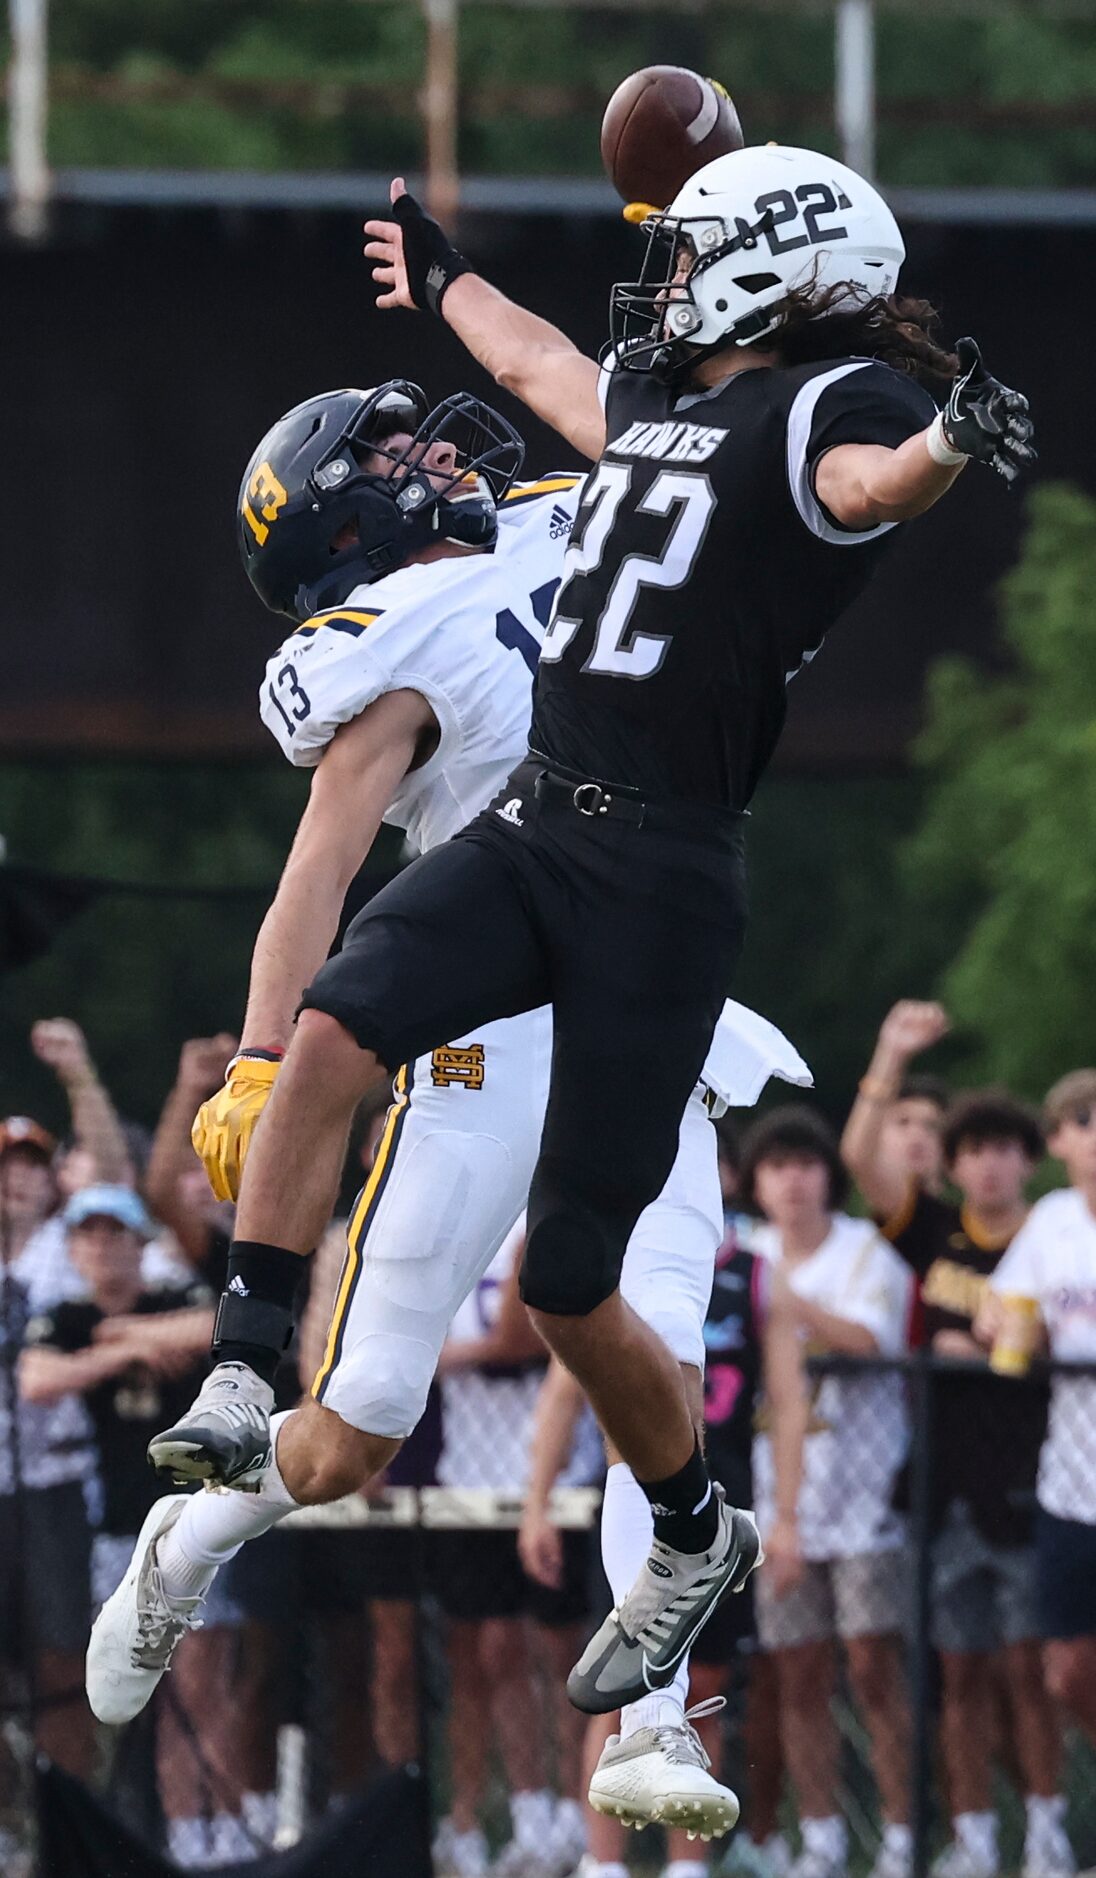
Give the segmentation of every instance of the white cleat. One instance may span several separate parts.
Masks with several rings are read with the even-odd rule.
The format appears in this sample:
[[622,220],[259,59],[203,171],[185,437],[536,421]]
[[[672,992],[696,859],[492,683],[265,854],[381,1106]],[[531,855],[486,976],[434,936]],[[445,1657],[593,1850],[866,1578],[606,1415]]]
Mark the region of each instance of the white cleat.
[[486,1878],[489,1870],[489,1857],[486,1837],[477,1827],[462,1834],[455,1829],[451,1818],[445,1817],[439,1822],[432,1848],[433,1866],[438,1878]]
[[168,1601],[163,1589],[156,1553],[158,1540],[175,1524],[190,1495],[178,1494],[159,1499],[146,1517],[130,1565],[120,1585],[103,1607],[93,1627],[86,1660],[86,1687],[90,1707],[100,1721],[119,1726],[131,1720],[145,1707],[171,1662],[175,1647],[186,1632],[202,1627],[197,1613],[204,1598]]
[[956,1838],[950,1841],[932,1863],[930,1870],[931,1878],[998,1878],[1000,1868],[997,1859],[983,1859]]
[[685,1830],[689,1838],[707,1841],[731,1831],[740,1816],[736,1794],[716,1781],[709,1771],[711,1762],[691,1721],[725,1706],[723,1697],[715,1697],[689,1710],[681,1725],[642,1728],[626,1738],[610,1736],[592,1776],[588,1798],[593,1810],[639,1830],[653,1822]]
[[1077,1870],[1076,1859],[1068,1836],[1063,1825],[1057,1821],[1052,1821],[1033,1831],[1029,1826],[1024,1845],[1021,1866],[1021,1878],[1073,1878]]
[[489,1868],[490,1878],[557,1878],[559,1867],[550,1857],[542,1855],[512,1838],[501,1850]]

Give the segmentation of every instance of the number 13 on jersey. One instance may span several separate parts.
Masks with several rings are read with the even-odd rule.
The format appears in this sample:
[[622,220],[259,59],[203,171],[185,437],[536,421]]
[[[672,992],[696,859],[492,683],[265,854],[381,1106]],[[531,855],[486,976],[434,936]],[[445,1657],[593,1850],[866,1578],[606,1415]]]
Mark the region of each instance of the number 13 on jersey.
[[[642,680],[655,675],[665,659],[672,636],[631,629],[631,620],[644,588],[676,589],[686,584],[704,540],[717,500],[706,475],[669,469],[661,471],[634,509],[634,514],[673,518],[658,554],[630,553],[620,562],[595,625],[592,647],[582,669],[596,674]],[[584,622],[569,615],[580,594],[582,579],[600,568],[615,523],[630,490],[634,466],[602,462],[594,472],[585,491],[575,536],[567,553],[559,601],[541,653],[542,663],[560,659]]]

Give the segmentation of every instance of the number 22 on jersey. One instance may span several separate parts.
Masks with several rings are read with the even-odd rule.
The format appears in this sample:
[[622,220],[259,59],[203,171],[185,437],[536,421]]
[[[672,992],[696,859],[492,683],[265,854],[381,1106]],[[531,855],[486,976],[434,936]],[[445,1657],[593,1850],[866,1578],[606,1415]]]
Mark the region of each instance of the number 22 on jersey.
[[[717,503],[707,475],[668,469],[659,474],[634,509],[634,514],[673,517],[659,554],[629,553],[619,564],[595,627],[592,647],[583,671],[643,681],[658,672],[666,656],[672,636],[630,630],[631,619],[644,588],[676,589],[688,580]],[[567,554],[559,603],[540,656],[545,663],[560,659],[582,625],[582,619],[566,616],[582,579],[600,568],[613,528],[630,489],[634,466],[602,462],[594,472],[584,494],[579,527]]]

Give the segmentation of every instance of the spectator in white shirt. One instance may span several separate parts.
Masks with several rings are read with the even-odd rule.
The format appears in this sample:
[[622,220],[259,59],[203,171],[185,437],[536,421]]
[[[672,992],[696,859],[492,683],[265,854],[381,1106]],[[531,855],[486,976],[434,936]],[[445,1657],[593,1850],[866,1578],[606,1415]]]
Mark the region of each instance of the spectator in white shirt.
[[[1011,1317],[1022,1319],[1027,1299],[1035,1348],[1042,1344],[1056,1363],[1096,1366],[1096,1069],[1080,1069],[1059,1080],[1046,1097],[1045,1110],[1049,1151],[1064,1162],[1070,1185],[1038,1200],[990,1280],[990,1292],[978,1328],[992,1342]],[[1044,1661],[1048,1687],[1096,1744],[1096,1367],[1085,1375],[1054,1374],[1047,1434],[1038,1466],[1036,1548],[1038,1602],[1045,1638]]]
[[[908,1450],[909,1432],[902,1375],[870,1372],[823,1377],[814,1395],[795,1524],[777,1516],[770,1439],[762,1432],[754,1446],[755,1506],[770,1560],[758,1577],[757,1611],[760,1642],[776,1656],[785,1759],[798,1797],[804,1849],[792,1869],[797,1878],[844,1878],[848,1835],[836,1801],[838,1738],[829,1700],[835,1688],[838,1640],[843,1648],[851,1688],[868,1727],[885,1831],[872,1878],[907,1878],[912,1848],[908,1816],[909,1716],[900,1637],[906,1613],[906,1559],[903,1523],[891,1508],[894,1483]],[[797,1320],[805,1354],[836,1354],[864,1358],[900,1356],[906,1349],[912,1284],[907,1267],[870,1222],[852,1219],[839,1210],[848,1187],[835,1136],[814,1110],[798,1106],[772,1111],[748,1132],[742,1143],[741,1197],[765,1218],[752,1247],[773,1264],[773,1290]],[[798,1552],[800,1570],[789,1574],[790,1556]]]

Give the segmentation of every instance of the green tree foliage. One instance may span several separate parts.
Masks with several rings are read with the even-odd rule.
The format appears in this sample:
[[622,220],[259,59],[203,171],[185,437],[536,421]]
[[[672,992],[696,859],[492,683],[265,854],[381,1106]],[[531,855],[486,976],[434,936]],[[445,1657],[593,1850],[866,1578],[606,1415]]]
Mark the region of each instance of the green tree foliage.
[[[51,12],[51,158],[57,164],[332,169],[413,166],[421,159],[420,93],[425,42],[423,11],[417,0],[271,0],[259,11],[242,0],[191,0],[186,7],[150,6],[147,0],[68,0]],[[466,170],[583,175],[598,172],[597,131],[604,99],[626,72],[659,61],[694,65],[723,79],[738,100],[749,136],[833,147],[833,26],[828,8],[722,4],[685,15],[668,1],[663,12],[475,4],[463,8],[460,27],[461,161]],[[1082,184],[1096,173],[1096,24],[1044,17],[1003,0],[996,11],[935,8],[927,23],[913,6],[880,7],[878,73],[881,175],[893,184]]]
[[1096,502],[1070,486],[1049,484],[1031,495],[1025,550],[1003,587],[1003,631],[1013,662],[1007,674],[992,675],[962,659],[943,659],[931,674],[928,721],[915,753],[928,785],[923,818],[903,857],[906,904],[932,931],[957,935],[954,953],[941,969],[938,989],[967,1041],[963,1067],[972,1077],[1002,1079],[1036,1097],[1066,1069],[1096,1060],[1096,641],[1091,618],[1096,581]]

